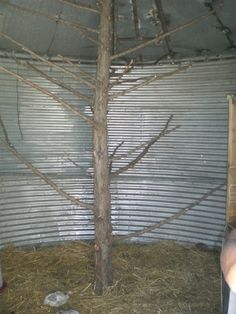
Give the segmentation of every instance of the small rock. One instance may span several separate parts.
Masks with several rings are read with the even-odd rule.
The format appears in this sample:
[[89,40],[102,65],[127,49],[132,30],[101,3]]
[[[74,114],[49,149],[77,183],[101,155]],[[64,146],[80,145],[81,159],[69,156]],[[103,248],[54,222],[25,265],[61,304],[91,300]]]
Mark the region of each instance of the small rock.
[[68,300],[69,299],[69,295],[64,293],[60,291],[56,291],[56,292],[50,294],[46,296],[44,300],[44,304],[47,305],[54,307],[58,307],[65,304]]

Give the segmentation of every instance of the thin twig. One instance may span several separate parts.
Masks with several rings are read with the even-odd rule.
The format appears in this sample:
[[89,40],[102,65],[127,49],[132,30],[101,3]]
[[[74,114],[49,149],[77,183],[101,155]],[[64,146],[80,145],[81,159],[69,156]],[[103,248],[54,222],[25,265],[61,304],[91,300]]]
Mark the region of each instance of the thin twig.
[[[118,76],[115,80],[115,81],[110,84],[110,88],[112,88],[114,86],[120,84],[118,83],[122,83],[122,79],[124,76],[125,75],[129,73],[134,67],[134,63],[132,59],[125,67],[124,69]],[[115,77],[110,78],[112,79]]]
[[129,157],[131,155],[142,148],[146,146],[147,146],[150,141],[149,139],[148,141],[141,144],[142,145],[137,146],[130,150],[126,153],[124,154],[120,154],[113,157],[113,161],[115,161],[125,158]]
[[[77,90],[74,89],[66,84],[63,83],[57,80],[56,79],[49,76],[44,72],[40,70],[36,67],[30,63],[28,62],[25,64],[27,65],[31,68],[37,72],[43,77],[44,77],[49,81],[50,81],[60,87],[65,89],[69,91],[73,94],[79,98],[84,100],[88,102],[88,104],[90,107],[92,113],[94,112],[93,110],[93,106],[92,101],[93,103],[93,98],[85,95],[81,93]],[[22,64],[24,63],[22,62],[21,62]]]
[[187,212],[192,209],[210,196],[216,191],[220,189],[225,186],[225,182],[221,184],[212,189],[208,192],[204,194],[201,198],[195,201],[187,207],[179,210],[178,212],[171,216],[157,223],[143,229],[139,231],[130,233],[130,234],[122,236],[114,236],[114,242],[119,241],[126,240],[133,237],[137,237],[146,233],[151,232],[156,229],[159,228],[165,224],[172,222],[172,221],[177,219]]
[[79,4],[78,1],[75,3],[69,0],[59,0],[60,2],[65,3],[74,7],[80,10],[85,10],[95,13],[100,14],[100,13],[99,9],[95,6],[89,5]]
[[[147,146],[150,142],[150,140],[147,141],[143,143],[138,146],[135,147],[124,154],[117,155],[113,157],[113,161],[121,160],[122,159],[127,158],[137,151]],[[171,129],[166,131],[165,134],[166,135],[170,133],[176,129],[180,127],[181,126],[176,126],[178,127],[175,127]]]
[[78,205],[82,207],[83,208],[93,210],[93,206],[89,204],[83,202],[78,198],[76,198],[70,195],[55,184],[49,177],[45,175],[34,166],[17,151],[13,145],[8,145],[10,144],[6,141],[0,138],[0,143],[13,155],[29,169],[38,177],[40,177],[46,184],[50,186],[60,195],[68,200],[70,200],[72,204]]
[[42,71],[38,68],[32,64],[28,62],[19,62],[22,64],[32,69],[38,73],[43,77],[47,79],[49,81],[55,84],[60,87],[69,91],[73,94],[79,98],[87,101],[91,103],[92,102],[92,98],[83,94],[69,86],[68,85],[61,82],[56,79],[49,76],[44,72]]
[[69,154],[65,153],[66,159],[70,161],[76,168],[80,168],[80,165],[69,157]]
[[71,159],[69,156],[69,154],[65,153],[66,159],[68,160],[74,165],[78,168],[80,168],[79,164]]
[[0,37],[2,37],[8,40],[13,43],[19,47],[24,51],[25,51],[30,54],[30,55],[36,59],[41,61],[45,63],[51,67],[53,67],[67,74],[72,77],[78,81],[79,81],[90,87],[93,91],[95,87],[96,86],[89,81],[62,67],[57,64],[50,61],[34,52],[33,51],[14,39],[8,35],[2,32],[0,32]]
[[[16,103],[17,111],[17,121],[20,134],[22,139],[23,139],[23,134],[21,126],[20,115],[20,111],[19,96],[19,84],[17,79],[16,81],[16,97],[17,105]],[[17,74],[19,74],[19,70],[17,65]]]
[[78,168],[80,168],[80,166],[74,161],[70,158],[67,158],[72,164]]
[[46,55],[48,56],[50,55],[50,51],[55,41],[56,37],[58,31],[59,21],[61,18],[63,8],[58,14],[57,17],[58,15],[58,19],[55,23],[55,26],[53,32],[50,42],[46,51]]
[[122,173],[123,173],[129,169],[134,167],[148,152],[151,146],[156,143],[159,139],[169,133],[174,131],[181,126],[177,126],[173,128],[170,130],[168,130],[169,125],[173,117],[173,115],[171,115],[168,119],[164,127],[160,133],[156,136],[152,138],[144,148],[138,155],[137,157],[126,165],[111,173],[110,176],[112,178]]
[[20,81],[28,85],[37,90],[50,97],[60,104],[65,108],[76,115],[77,116],[78,116],[91,125],[94,126],[94,123],[92,119],[77,109],[76,109],[65,101],[62,98],[55,95],[46,89],[21,76],[1,66],[0,67],[0,72],[2,72],[6,73]]
[[117,145],[114,149],[112,153],[109,157],[110,162],[109,165],[109,172],[111,175],[112,169],[112,165],[114,158],[115,155],[117,151],[124,143],[124,141],[123,141]]
[[4,1],[6,4],[7,2],[7,5],[12,7],[18,10],[29,13],[33,15],[40,16],[42,16],[57,23],[61,23],[74,29],[83,37],[85,37],[90,41],[96,44],[97,44],[97,40],[87,35],[88,32],[92,32],[93,33],[98,34],[98,30],[96,29],[90,28],[78,23],[71,22],[64,19],[59,15],[53,16],[44,12],[34,10],[30,8],[25,7],[16,5],[17,4],[10,3],[9,1],[5,0]]
[[49,177],[45,175],[40,171],[30,162],[18,152],[11,142],[8,135],[6,128],[2,119],[1,114],[0,117],[0,125],[3,131],[5,140],[1,138],[0,137],[0,142],[15,158],[21,162],[38,177],[40,177],[46,184],[50,186],[60,195],[68,200],[70,200],[73,204],[78,205],[85,209],[88,209],[93,210],[93,205],[82,202],[79,198],[76,198],[70,195],[55,184]]
[[181,72],[189,68],[192,65],[188,65],[188,66],[179,67],[179,68],[171,72],[165,73],[160,75],[158,74],[152,75],[154,76],[149,76],[146,78],[139,78],[139,80],[141,79],[145,81],[141,83],[133,86],[123,91],[111,94],[109,98],[110,101],[113,100],[118,97],[125,95],[142,87],[146,86],[155,81],[164,79],[173,75]]
[[73,67],[77,66],[76,67],[80,73],[81,73],[89,78],[90,78],[91,82],[95,85],[95,81],[96,81],[94,76],[86,71],[85,72],[82,68],[81,70],[81,65],[78,63],[73,62],[67,57],[65,57],[61,55],[58,55],[56,56],[60,58],[60,60],[61,58],[63,62],[73,66]]
[[162,33],[157,36],[153,39],[151,39],[133,47],[127,49],[123,51],[112,56],[111,55],[111,59],[112,61],[116,59],[124,56],[130,53],[132,53],[138,50],[146,47],[152,44],[157,44],[161,42],[164,39],[177,32],[182,30],[199,22],[207,18],[213,14],[214,14],[215,10],[216,9],[214,9],[207,14],[199,16],[193,19],[188,22],[177,27],[165,33]]
[[0,114],[0,125],[3,131],[4,137],[6,142],[9,146],[13,146],[12,145],[9,138],[5,125],[1,116]]
[[168,53],[166,53],[161,56],[157,58],[158,59],[154,61],[153,64],[154,65],[158,64],[159,62],[166,58],[170,57],[170,54]]

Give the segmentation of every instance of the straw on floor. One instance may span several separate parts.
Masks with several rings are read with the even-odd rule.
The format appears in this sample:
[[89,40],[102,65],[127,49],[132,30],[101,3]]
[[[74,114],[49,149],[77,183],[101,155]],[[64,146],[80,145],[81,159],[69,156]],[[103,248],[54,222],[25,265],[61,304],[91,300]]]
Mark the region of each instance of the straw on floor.
[[134,313],[141,314],[214,314],[219,312],[220,296],[220,284],[219,253],[215,251],[208,251],[198,247],[186,247],[170,242],[162,242],[150,245],[122,244],[115,246],[113,251],[114,283],[102,297],[95,296],[93,290],[94,274],[93,245],[79,242],[68,244],[30,249],[19,249],[9,246],[0,253],[4,275],[9,287],[0,297],[0,314],[34,314],[57,313],[56,309],[42,304],[47,293],[59,290],[66,293],[71,293],[68,303],[61,309],[74,309],[83,314],[130,314]]

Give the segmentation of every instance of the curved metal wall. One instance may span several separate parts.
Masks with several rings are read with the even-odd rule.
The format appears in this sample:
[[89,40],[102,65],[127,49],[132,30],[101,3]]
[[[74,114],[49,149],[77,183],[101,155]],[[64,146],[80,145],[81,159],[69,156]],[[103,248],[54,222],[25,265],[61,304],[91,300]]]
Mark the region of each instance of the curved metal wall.
[[[92,158],[91,154],[92,146],[91,129],[87,124],[64,109],[54,100],[6,75],[1,73],[0,78],[0,112],[5,124],[10,139],[18,151],[42,172],[55,182],[62,188],[74,196],[81,196],[83,200],[92,201],[92,181],[87,174],[88,169],[92,167]],[[18,245],[34,245],[68,240],[93,238],[93,226],[91,222],[92,216],[90,212],[82,210],[59,195],[41,180],[33,175],[27,168],[1,147],[0,169],[1,173],[1,197],[0,231],[1,245],[12,242]],[[56,95],[65,99],[72,105],[89,114],[90,110],[89,106],[72,94],[55,85],[38,74],[21,65],[17,65],[12,61],[3,59],[1,62],[3,66],[33,81]],[[41,64],[40,69],[49,75],[78,90],[89,96],[91,92],[83,85],[59,71]],[[87,71],[94,73],[94,66],[86,66]],[[76,66],[73,70],[70,66],[66,68],[75,72]]]
[[[183,208],[190,206],[213,188],[225,181],[227,160],[227,132],[228,108],[227,95],[235,93],[236,71],[235,59],[195,63],[187,70],[150,84],[110,102],[108,110],[110,153],[124,140],[123,144],[118,150],[113,165],[114,171],[134,159],[141,150],[134,150],[161,132],[169,116],[173,114],[171,127],[179,125],[178,129],[162,138],[151,147],[143,159],[133,168],[113,179],[111,184],[114,234],[124,234],[141,229],[171,216]],[[0,73],[0,112],[12,142],[19,151],[38,168],[66,191],[87,201],[93,201],[92,162],[92,144],[90,127],[58,105],[55,101],[10,77]],[[77,239],[88,240],[92,239],[94,234],[92,213],[69,203],[34,175],[4,149],[0,147],[1,154],[0,163],[1,180],[0,191],[0,246],[10,242],[19,245],[37,245]],[[202,242],[211,246],[221,245],[225,220],[225,206],[226,190],[221,188],[176,220],[138,238],[132,238],[132,241],[150,242],[161,239],[170,239],[193,243]],[[1,59],[1,64],[45,87],[90,115],[90,107],[76,97],[24,67],[6,59]],[[114,87],[112,91],[117,92],[138,83],[137,78],[174,71],[178,65],[154,66],[137,67],[123,77],[122,83]],[[90,96],[90,91],[84,86],[58,71],[40,64],[40,69]],[[113,68],[113,78],[125,69],[119,66]],[[88,65],[83,67],[92,73],[96,72],[94,66]],[[77,70],[68,66],[70,70]]]
[[[113,149],[123,140],[124,144],[118,150],[118,160],[112,165],[118,169],[137,156],[138,152],[127,156],[127,152],[131,151],[138,147],[160,133],[170,115],[174,115],[170,127],[179,126],[177,130],[163,137],[151,147],[148,153],[135,167],[120,175],[116,180],[116,199],[113,204],[117,217],[117,222],[114,226],[114,232],[125,234],[129,232],[140,230],[157,222],[170,217],[182,209],[190,207],[199,199],[226,180],[228,121],[228,106],[227,95],[235,92],[236,72],[236,65],[235,60],[222,61],[195,63],[188,69],[166,78],[152,83],[128,94],[120,97],[111,103],[110,110],[110,144]],[[226,186],[215,192],[179,218],[150,233],[145,234],[140,238],[135,238],[131,240],[148,242],[157,239],[176,239],[180,241],[193,243],[202,242],[211,246],[220,246],[225,222]],[[136,68],[129,74],[123,77],[124,83],[114,88],[114,92],[118,92],[137,84],[136,79],[141,76],[146,77],[151,75],[169,73],[178,68],[178,65],[164,65],[155,67],[151,66]],[[122,72],[121,68],[116,68],[115,76]],[[127,157],[119,160],[119,154]]]

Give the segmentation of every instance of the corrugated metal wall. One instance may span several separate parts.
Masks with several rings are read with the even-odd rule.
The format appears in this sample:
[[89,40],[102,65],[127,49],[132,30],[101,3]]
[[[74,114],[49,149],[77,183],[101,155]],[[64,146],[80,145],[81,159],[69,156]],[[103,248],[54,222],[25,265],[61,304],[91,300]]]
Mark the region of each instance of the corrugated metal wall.
[[[125,165],[141,151],[135,149],[160,133],[170,115],[174,114],[170,127],[179,126],[177,130],[163,137],[153,145],[143,159],[133,168],[113,179],[111,185],[113,212],[113,226],[114,234],[124,234],[141,229],[171,216],[183,208],[190,206],[209,191],[226,180],[227,149],[227,130],[228,108],[227,95],[235,93],[236,71],[235,59],[194,63],[189,69],[153,83],[111,101],[109,108],[109,131],[110,153],[123,141],[123,145],[118,149],[113,165],[113,171]],[[92,201],[92,150],[91,129],[86,123],[70,114],[52,99],[4,74],[0,74],[0,112],[12,142],[19,151],[38,168],[65,190],[75,196],[79,196],[85,201]],[[0,245],[13,242],[17,245],[37,245],[77,239],[88,240],[93,238],[93,228],[92,213],[69,203],[34,175],[4,149],[0,147],[1,156],[0,161],[1,180],[0,191]],[[178,219],[138,238],[131,238],[135,241],[149,242],[161,239],[173,239],[183,242],[202,242],[212,246],[221,244],[225,220],[225,202],[226,192],[224,187],[215,192]],[[30,70],[7,59],[1,59],[1,64],[28,78],[53,92],[88,114],[90,110],[88,105]],[[112,88],[115,93],[140,82],[135,79],[156,74],[167,73],[176,69],[177,65],[137,67],[123,77],[123,83]],[[88,95],[90,91],[83,85],[59,71],[40,64],[40,69]],[[113,67],[113,78],[123,71],[123,67]],[[92,74],[95,70],[94,66],[88,65],[83,67]],[[76,67],[69,69],[76,71]]]
[[[92,181],[87,175],[87,171],[91,166],[92,159],[91,154],[91,128],[84,122],[65,110],[54,100],[4,74],[0,75],[0,112],[5,123],[10,139],[18,151],[29,160],[40,170],[65,190],[74,196],[82,196],[82,200],[90,200],[92,196]],[[80,209],[64,199],[42,181],[36,177],[11,155],[1,147],[0,167],[1,171],[1,197],[0,236],[2,244],[12,242],[18,245],[23,245],[54,242],[78,239],[91,239],[93,235],[93,226],[90,221],[92,218],[91,213]],[[2,60],[3,66],[14,71],[40,85],[46,88],[56,95],[66,99],[72,105],[89,114],[90,110],[89,106],[82,101],[78,101],[77,97],[48,81],[35,72],[7,60]],[[90,91],[73,79],[54,69],[41,65],[40,69],[44,71],[49,75],[56,78],[88,95]],[[88,67],[88,71],[94,72],[94,67]]]

